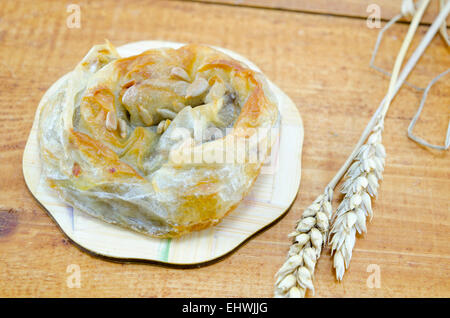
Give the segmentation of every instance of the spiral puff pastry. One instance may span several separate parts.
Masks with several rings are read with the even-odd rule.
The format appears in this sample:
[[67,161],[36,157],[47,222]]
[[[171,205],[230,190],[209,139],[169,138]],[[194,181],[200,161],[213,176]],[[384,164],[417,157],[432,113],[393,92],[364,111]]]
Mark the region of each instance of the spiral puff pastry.
[[80,210],[105,221],[155,237],[174,237],[216,224],[240,202],[250,189],[273,145],[273,128],[279,126],[279,116],[276,99],[272,94],[263,75],[251,70],[245,65],[210,47],[198,45],[186,45],[176,49],[165,48],[149,50],[135,56],[121,58],[114,47],[109,42],[93,47],[87,55],[65,79],[51,96],[41,103],[39,127],[39,144],[44,176],[51,187],[56,190],[62,200]]

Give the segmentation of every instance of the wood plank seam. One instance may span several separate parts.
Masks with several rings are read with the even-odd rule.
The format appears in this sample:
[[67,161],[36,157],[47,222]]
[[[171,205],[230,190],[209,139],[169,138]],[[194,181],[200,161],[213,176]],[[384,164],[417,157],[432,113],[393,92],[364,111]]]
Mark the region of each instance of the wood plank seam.
[[[327,13],[314,11],[310,10],[304,10],[282,7],[272,7],[261,5],[256,5],[246,4],[237,0],[233,3],[221,1],[217,1],[193,0],[168,0],[174,2],[190,2],[208,5],[226,6],[233,7],[240,7],[259,10],[266,10],[295,13],[300,13],[313,15],[326,16],[341,18],[353,19],[360,20],[366,20],[369,16],[353,15],[347,15],[338,13],[328,12]],[[410,21],[406,21],[402,19],[396,22],[399,23],[409,25]],[[381,17],[380,21],[384,22],[388,22],[391,18],[385,18]],[[424,23],[423,21],[418,24],[421,25],[431,25],[431,23],[426,21]],[[446,29],[450,29],[450,25],[448,25]]]

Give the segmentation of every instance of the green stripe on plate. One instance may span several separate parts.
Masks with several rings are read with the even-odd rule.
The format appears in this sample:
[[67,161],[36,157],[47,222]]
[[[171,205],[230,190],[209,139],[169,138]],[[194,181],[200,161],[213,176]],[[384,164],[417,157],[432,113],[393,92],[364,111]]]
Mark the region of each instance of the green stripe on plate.
[[169,251],[170,249],[171,240],[170,238],[165,240],[164,241],[161,245],[160,251],[160,255],[159,257],[161,261],[167,262],[168,260]]

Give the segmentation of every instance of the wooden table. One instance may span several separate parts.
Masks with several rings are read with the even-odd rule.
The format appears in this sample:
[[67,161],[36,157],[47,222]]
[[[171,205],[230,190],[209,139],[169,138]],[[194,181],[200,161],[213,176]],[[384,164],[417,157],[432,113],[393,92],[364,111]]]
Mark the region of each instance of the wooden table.
[[[72,1],[81,7],[81,28],[67,28],[67,2],[45,1],[11,1],[0,2],[0,290],[1,297],[35,296],[40,297],[272,297],[274,275],[285,259],[291,241],[287,237],[305,207],[311,203],[343,163],[387,90],[388,78],[369,67],[369,61],[379,31],[366,26],[365,13],[357,1],[312,1],[281,1],[274,5],[265,0],[192,2],[188,1]],[[95,257],[72,244],[30,194],[22,176],[22,154],[39,100],[52,83],[75,66],[92,45],[103,42],[106,38],[119,45],[134,41],[153,39],[211,44],[231,49],[253,60],[270,78],[294,100],[303,118],[305,130],[302,179],[299,193],[292,207],[280,221],[252,238],[231,254],[219,261],[202,267],[185,269],[142,263],[125,264]],[[368,226],[368,233],[357,240],[350,268],[341,283],[335,282],[329,249],[325,249],[317,267],[315,279],[316,297],[450,297],[450,151],[436,151],[420,147],[406,137],[407,127],[419,104],[422,93],[405,85],[394,101],[386,121],[384,140],[387,152],[387,164],[378,199],[374,203],[375,218]],[[430,142],[442,144],[450,114],[450,91],[448,75],[433,87],[415,131]],[[424,88],[430,80],[450,66],[450,55],[441,38],[437,35],[408,80],[416,85]],[[387,32],[376,61],[378,66],[390,70],[408,25],[400,22]],[[71,288],[67,282],[71,263],[80,267],[81,288]],[[400,10],[400,0],[395,7],[392,1],[379,1],[385,20]],[[369,288],[367,281],[373,267],[380,266],[381,288]],[[427,24],[420,26],[413,47],[417,44],[428,28]],[[438,9],[434,3],[426,15],[429,23]]]

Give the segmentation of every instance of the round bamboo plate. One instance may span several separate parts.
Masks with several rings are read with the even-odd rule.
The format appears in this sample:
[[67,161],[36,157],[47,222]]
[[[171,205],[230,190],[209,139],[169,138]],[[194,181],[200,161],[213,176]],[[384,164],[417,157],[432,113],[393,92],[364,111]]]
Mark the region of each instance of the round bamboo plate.
[[[41,175],[41,167],[37,135],[37,126],[42,100],[38,107],[32,129],[25,148],[23,159],[23,171],[27,187],[70,239],[83,248],[97,255],[125,260],[143,260],[182,265],[190,265],[208,262],[221,257],[233,250],[255,233],[271,224],[285,213],[295,198],[300,184],[301,168],[301,156],[304,132],[301,117],[294,103],[274,83],[268,82],[280,105],[281,123],[277,140],[272,149],[271,156],[263,167],[251,191],[233,212],[226,216],[218,225],[174,239],[160,239],[148,237],[99,220],[75,209],[61,201],[53,190],[47,187]],[[117,48],[120,55],[124,57],[134,55],[151,48],[167,47],[178,48],[182,43],[156,41],[143,41],[128,44]],[[230,56],[243,62],[256,71],[260,71],[256,66],[245,58],[229,50],[215,47]],[[48,91],[41,100],[47,98],[49,92],[56,89],[65,80],[63,75]]]

